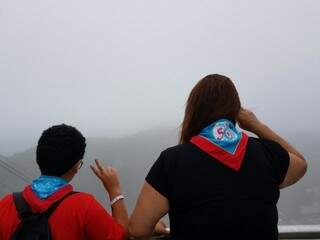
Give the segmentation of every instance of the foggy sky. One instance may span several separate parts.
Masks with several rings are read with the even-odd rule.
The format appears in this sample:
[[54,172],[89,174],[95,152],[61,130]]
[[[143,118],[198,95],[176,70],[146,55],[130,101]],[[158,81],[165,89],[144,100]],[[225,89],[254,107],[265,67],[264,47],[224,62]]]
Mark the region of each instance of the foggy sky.
[[279,131],[302,129],[306,131],[319,130],[320,44],[320,2],[316,0],[222,1],[183,0],[139,1],[94,1],[72,0],[65,1],[33,0],[26,1],[0,0],[0,154],[9,155],[34,145],[42,130],[53,124],[66,123],[77,126],[86,136],[107,137],[122,136],[146,129],[161,126],[178,126],[182,120],[185,102],[190,90],[199,79],[210,73],[220,73],[231,77],[238,88],[243,104],[253,109],[259,117]]

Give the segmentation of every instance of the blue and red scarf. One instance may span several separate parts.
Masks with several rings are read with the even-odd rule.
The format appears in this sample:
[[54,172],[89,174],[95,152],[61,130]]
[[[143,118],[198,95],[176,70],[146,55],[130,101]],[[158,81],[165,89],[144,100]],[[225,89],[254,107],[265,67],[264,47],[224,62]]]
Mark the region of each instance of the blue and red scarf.
[[67,181],[59,177],[42,175],[38,178],[32,181],[31,186],[32,189],[35,194],[41,199],[46,199],[62,188],[69,184],[67,182]]
[[216,159],[228,167],[236,171],[239,171],[245,155],[248,140],[248,136],[244,133],[237,130],[234,123],[226,119],[221,119],[211,124],[202,130],[199,135],[196,136],[191,139],[191,143],[192,143],[208,154]]

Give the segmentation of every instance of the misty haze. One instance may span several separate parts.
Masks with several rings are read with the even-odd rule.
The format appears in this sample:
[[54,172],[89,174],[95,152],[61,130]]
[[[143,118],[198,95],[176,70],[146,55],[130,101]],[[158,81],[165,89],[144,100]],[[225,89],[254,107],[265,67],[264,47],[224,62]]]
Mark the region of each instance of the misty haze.
[[83,167],[73,183],[77,190],[91,192],[107,207],[107,196],[103,187],[88,167],[96,157],[118,169],[130,213],[133,207],[147,172],[163,150],[178,143],[179,127],[182,121],[186,99],[192,87],[204,76],[211,73],[224,74],[233,80],[239,92],[242,104],[255,112],[259,118],[301,150],[308,162],[308,173],[299,183],[281,191],[279,206],[279,224],[320,224],[320,214],[319,136],[320,68],[320,2],[315,0],[228,1],[129,1],[125,2],[107,1],[38,1],[34,0],[23,2],[4,0],[0,2],[0,131],[0,198],[9,192],[17,191],[40,174],[35,161],[35,146],[43,130],[53,125],[64,123],[77,127],[87,139],[87,147]]

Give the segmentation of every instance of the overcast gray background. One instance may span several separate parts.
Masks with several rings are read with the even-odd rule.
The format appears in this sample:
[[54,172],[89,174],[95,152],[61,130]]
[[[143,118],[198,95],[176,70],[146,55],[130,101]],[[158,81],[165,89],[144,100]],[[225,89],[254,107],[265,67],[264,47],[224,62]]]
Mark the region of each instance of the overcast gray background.
[[255,110],[259,117],[280,132],[300,130],[319,135],[319,126],[320,28],[320,1],[315,0],[223,1],[184,0],[138,1],[92,1],[72,0],[64,1],[32,0],[26,1],[0,0],[0,154],[9,155],[34,146],[42,130],[50,125],[64,122],[78,127],[86,136],[97,137],[125,136],[146,129],[162,126],[178,126],[182,119],[186,98],[193,85],[207,73],[222,73],[231,77],[238,88],[243,104]]

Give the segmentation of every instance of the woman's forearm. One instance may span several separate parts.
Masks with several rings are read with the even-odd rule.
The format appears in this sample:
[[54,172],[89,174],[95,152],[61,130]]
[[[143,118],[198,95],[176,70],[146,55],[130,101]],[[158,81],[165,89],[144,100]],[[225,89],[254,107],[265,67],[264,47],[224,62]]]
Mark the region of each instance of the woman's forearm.
[[290,153],[294,154],[295,155],[304,160],[305,160],[303,155],[294,147],[283,138],[266,125],[261,123],[254,129],[254,133],[261,138],[266,138],[264,139],[272,140],[278,143]]

